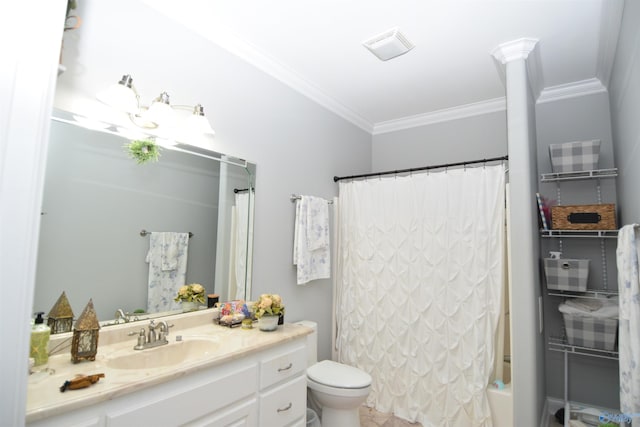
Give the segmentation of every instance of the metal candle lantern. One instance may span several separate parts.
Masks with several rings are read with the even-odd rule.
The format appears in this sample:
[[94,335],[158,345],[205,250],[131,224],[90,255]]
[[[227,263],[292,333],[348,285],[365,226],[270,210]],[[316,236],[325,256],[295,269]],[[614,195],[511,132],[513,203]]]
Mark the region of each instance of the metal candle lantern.
[[69,332],[72,330],[73,322],[73,313],[65,292],[63,291],[59,298],[51,309],[48,315],[48,325],[51,329],[51,334],[55,334]]
[[92,299],[90,299],[87,305],[78,319],[73,330],[73,335],[71,349],[71,361],[76,364],[82,360],[87,360],[94,361],[97,353],[99,333],[100,328],[96,313],[93,304]]

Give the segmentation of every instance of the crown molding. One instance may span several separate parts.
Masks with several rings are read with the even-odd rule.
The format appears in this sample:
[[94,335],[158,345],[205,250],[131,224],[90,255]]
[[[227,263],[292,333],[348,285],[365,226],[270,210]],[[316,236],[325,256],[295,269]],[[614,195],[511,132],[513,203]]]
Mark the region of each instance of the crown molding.
[[503,43],[494,48],[490,53],[493,58],[499,75],[504,85],[506,86],[506,74],[505,69],[507,63],[517,60],[525,60],[527,69],[527,74],[529,82],[534,98],[537,99],[540,95],[544,86],[542,70],[539,49],[537,49],[538,43],[538,39],[530,38],[519,39]]
[[374,125],[359,114],[338,101],[304,79],[295,72],[272,58],[267,56],[250,44],[231,34],[217,32],[210,40],[226,50],[242,59],[320,105],[331,111],[369,133],[373,131]]
[[607,92],[607,90],[600,80],[595,78],[549,87],[543,90],[537,100],[537,104],[541,104],[560,100]]
[[622,20],[624,5],[624,0],[609,0],[602,2],[602,10],[599,36],[598,53],[596,68],[596,76],[605,88],[608,87],[613,67],[620,29]]
[[504,97],[478,102],[431,112],[383,122],[379,122],[375,124],[372,134],[375,135],[443,122],[465,118],[506,110],[506,101]]
[[490,53],[493,57],[503,65],[505,65],[509,62],[520,59],[526,60],[537,45],[539,39],[527,38],[521,38],[515,40],[503,43],[494,48]]
[[369,133],[373,131],[374,125],[357,112],[353,110],[304,79],[297,73],[263,52],[256,47],[231,33],[226,29],[212,26],[205,16],[201,16],[195,19],[182,11],[176,10],[174,4],[168,1],[141,0],[148,6],[166,15],[202,36],[228,52],[238,57],[327,109]]

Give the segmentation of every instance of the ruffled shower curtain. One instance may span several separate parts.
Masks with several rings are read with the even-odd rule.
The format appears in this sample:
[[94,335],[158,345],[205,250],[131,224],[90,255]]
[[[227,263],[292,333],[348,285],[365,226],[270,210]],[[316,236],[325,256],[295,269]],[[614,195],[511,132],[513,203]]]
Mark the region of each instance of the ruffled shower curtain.
[[246,300],[246,295],[250,295],[251,277],[251,261],[252,257],[247,255],[252,253],[253,237],[252,230],[249,226],[253,220],[252,195],[247,192],[235,193],[235,204],[232,208],[231,243],[230,244],[230,274],[228,295],[232,298]]
[[503,282],[504,244],[504,165],[340,183],[340,207],[338,211],[337,299],[336,303],[337,331],[336,342],[339,361],[362,369],[372,375],[372,390],[365,404],[426,426],[448,427],[492,426],[486,392],[494,360],[494,338],[499,317]]

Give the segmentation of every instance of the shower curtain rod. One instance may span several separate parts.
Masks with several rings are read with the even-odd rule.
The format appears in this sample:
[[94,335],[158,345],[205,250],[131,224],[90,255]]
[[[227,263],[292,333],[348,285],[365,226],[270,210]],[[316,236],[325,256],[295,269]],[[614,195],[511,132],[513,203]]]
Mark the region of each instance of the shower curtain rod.
[[356,175],[339,177],[334,175],[333,181],[336,182],[347,179],[363,178],[383,175],[407,173],[433,169],[446,168],[456,166],[464,166],[472,164],[483,163],[508,160],[508,155],[491,158],[460,162],[428,166],[398,170],[380,172]]
[[255,190],[255,187],[251,188],[246,188],[242,189],[234,188],[234,193],[236,193],[236,194],[240,192],[246,192],[250,190]]

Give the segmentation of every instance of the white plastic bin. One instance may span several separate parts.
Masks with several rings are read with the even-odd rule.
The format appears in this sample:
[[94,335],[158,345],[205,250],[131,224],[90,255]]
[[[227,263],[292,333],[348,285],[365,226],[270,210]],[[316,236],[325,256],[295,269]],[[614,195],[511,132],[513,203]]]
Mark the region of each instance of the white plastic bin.
[[306,427],[321,427],[321,423],[318,416],[314,410],[309,408],[307,408],[306,415]]
[[589,271],[589,260],[583,259],[560,259],[544,258],[544,266],[547,288],[551,290],[556,290],[580,292],[586,291]]
[[557,144],[552,144],[548,147],[553,171],[556,172],[570,172],[587,171],[597,169],[598,165],[600,149],[600,140],[590,140],[586,141],[580,141]]
[[616,342],[618,323],[618,319],[599,318],[563,313],[566,334],[568,343],[572,345],[583,347],[610,351],[614,351]]

